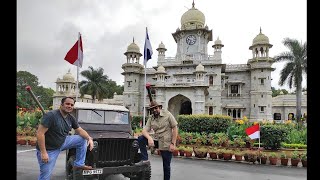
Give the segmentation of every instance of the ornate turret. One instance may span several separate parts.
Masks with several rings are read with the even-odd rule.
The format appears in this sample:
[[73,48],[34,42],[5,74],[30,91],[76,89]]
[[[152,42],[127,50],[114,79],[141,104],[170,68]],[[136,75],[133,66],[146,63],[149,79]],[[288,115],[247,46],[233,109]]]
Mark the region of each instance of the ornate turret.
[[127,47],[127,51],[123,54],[127,56],[127,63],[139,63],[140,57],[143,55],[140,53],[140,49],[138,45],[134,42],[134,38],[133,37],[133,42]]
[[166,50],[165,46],[162,41],[161,42],[156,50],[158,51],[158,63],[160,63],[160,64],[164,61],[165,57],[165,52],[167,49]]
[[269,39],[266,35],[262,34],[262,31],[260,26],[260,32],[253,40],[253,41],[252,45],[248,48],[253,51],[252,52],[253,58],[261,57],[265,57],[268,58],[269,56],[269,47],[270,49],[273,45],[269,43]]

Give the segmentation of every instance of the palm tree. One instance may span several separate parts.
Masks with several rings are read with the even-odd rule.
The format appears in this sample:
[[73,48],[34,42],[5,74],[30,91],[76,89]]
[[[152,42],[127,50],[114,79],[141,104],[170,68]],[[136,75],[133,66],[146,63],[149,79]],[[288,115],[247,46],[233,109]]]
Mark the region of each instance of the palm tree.
[[290,89],[291,89],[293,85],[296,89],[296,118],[300,129],[302,123],[301,118],[301,106],[302,86],[303,74],[304,72],[306,76],[307,74],[307,41],[303,44],[297,40],[296,39],[284,38],[283,43],[290,51],[280,53],[280,54],[274,57],[275,62],[287,61],[285,62],[287,62],[284,67],[281,71],[280,75],[279,84],[281,87],[287,80]]
[[102,68],[101,67],[96,70],[91,66],[89,66],[89,70],[85,70],[81,72],[81,75],[87,79],[88,80],[82,80],[79,84],[81,96],[82,96],[85,94],[90,94],[92,97],[93,102],[95,102],[95,99],[102,100],[107,95],[108,91],[107,85],[109,80],[107,75],[103,75],[104,69]]

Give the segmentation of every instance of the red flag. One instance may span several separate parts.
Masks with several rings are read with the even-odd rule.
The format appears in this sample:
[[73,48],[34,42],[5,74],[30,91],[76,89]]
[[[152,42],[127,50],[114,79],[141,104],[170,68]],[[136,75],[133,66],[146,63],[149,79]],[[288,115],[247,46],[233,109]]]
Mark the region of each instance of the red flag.
[[[69,63],[79,67],[82,67],[83,57],[83,50],[81,34],[79,32],[79,38],[78,40],[70,50],[69,50],[64,59],[69,62]],[[80,45],[79,43],[80,41]]]
[[260,128],[259,124],[255,124],[257,125],[254,125],[250,127],[249,127],[245,130],[247,135],[252,139],[255,139],[260,138]]

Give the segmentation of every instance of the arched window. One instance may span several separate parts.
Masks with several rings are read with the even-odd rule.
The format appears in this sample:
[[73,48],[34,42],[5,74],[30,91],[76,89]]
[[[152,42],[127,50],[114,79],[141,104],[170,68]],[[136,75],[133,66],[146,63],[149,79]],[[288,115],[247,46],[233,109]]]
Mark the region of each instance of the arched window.
[[213,84],[213,76],[209,76],[209,85],[212,86]]
[[281,113],[274,113],[274,118],[272,119],[277,120],[281,120]]
[[213,107],[211,105],[209,108],[209,115],[213,115]]
[[237,113],[237,110],[235,108],[233,111],[233,118],[237,118],[237,115],[236,117]]

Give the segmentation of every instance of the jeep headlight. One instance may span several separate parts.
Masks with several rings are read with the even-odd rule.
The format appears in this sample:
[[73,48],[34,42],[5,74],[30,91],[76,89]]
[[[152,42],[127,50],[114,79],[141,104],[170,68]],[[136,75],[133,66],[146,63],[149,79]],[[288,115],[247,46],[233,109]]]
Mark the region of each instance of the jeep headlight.
[[94,149],[98,148],[98,142],[97,141],[93,141],[93,147]]
[[137,140],[134,140],[132,143],[133,150],[134,149],[138,149],[139,148],[139,144]]

